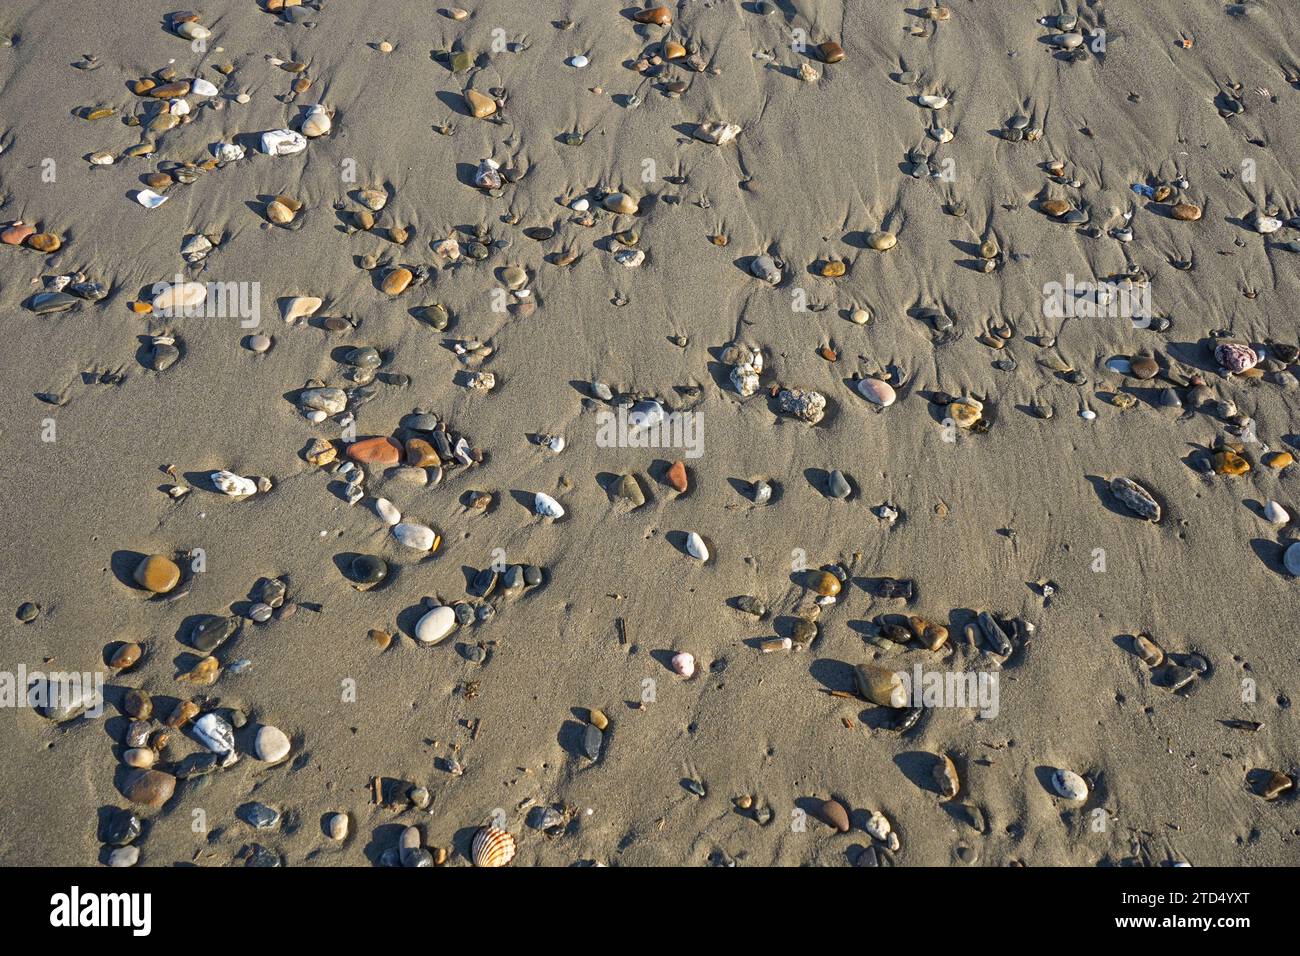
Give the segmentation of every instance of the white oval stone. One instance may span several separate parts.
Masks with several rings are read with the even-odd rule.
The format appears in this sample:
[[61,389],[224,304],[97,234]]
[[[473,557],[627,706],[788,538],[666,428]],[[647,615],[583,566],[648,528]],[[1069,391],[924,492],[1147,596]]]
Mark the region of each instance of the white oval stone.
[[537,514],[546,517],[557,519],[564,516],[565,510],[556,499],[544,493],[538,492],[535,496],[535,510]]
[[1296,576],[1300,576],[1300,542],[1294,542],[1288,547],[1284,553],[1284,564],[1288,572]]
[[456,616],[454,610],[449,606],[440,606],[429,611],[420,618],[415,627],[415,636],[420,642],[428,644],[436,644],[449,635],[456,626]]
[[931,109],[940,109],[946,106],[949,102],[947,97],[941,95],[929,94],[925,94],[918,97],[918,101],[921,105]]
[[1088,795],[1088,786],[1081,776],[1074,772],[1066,769],[1058,769],[1053,772],[1051,779],[1053,788],[1060,796],[1068,800],[1077,801],[1085,800]]
[[888,382],[872,377],[866,377],[858,381],[857,387],[862,396],[875,404],[885,407],[892,405],[896,399],[896,391]]
[[157,284],[153,287],[156,295],[152,301],[153,311],[167,317],[182,316],[201,305],[207,297],[207,287],[204,283],[194,282],[184,282],[173,285]]
[[209,97],[217,95],[218,91],[217,87],[207,79],[197,78],[191,82],[190,93],[199,96]]
[[374,501],[374,509],[380,520],[390,527],[396,525],[401,521],[401,517],[400,513],[394,504],[389,500],[385,498],[376,498]]
[[703,539],[695,532],[691,532],[687,534],[686,547],[687,552],[693,557],[703,562],[707,562],[710,555],[709,551]]
[[230,497],[246,497],[255,494],[258,489],[255,481],[226,470],[221,470],[211,473],[209,477],[215,487],[224,494]]
[[1271,523],[1279,526],[1287,524],[1291,517],[1284,507],[1274,500],[1270,500],[1266,505],[1264,511],[1266,519]]
[[392,532],[395,538],[406,547],[421,551],[432,551],[437,536],[432,529],[422,524],[410,522],[403,522],[393,525]]
[[581,53],[570,58],[569,63],[572,67],[580,69],[589,65],[589,58]]
[[288,736],[279,729],[270,725],[263,725],[258,731],[255,740],[255,754],[258,760],[270,763],[276,763],[284,759],[290,753],[291,745]]

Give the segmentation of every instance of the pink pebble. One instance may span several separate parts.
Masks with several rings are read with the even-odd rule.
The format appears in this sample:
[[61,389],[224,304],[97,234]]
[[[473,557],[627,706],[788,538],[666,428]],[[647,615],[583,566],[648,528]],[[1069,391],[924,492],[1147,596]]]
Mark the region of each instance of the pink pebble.
[[682,677],[689,678],[694,674],[695,668],[695,659],[693,655],[687,652],[680,652],[673,656],[671,663],[673,670]]

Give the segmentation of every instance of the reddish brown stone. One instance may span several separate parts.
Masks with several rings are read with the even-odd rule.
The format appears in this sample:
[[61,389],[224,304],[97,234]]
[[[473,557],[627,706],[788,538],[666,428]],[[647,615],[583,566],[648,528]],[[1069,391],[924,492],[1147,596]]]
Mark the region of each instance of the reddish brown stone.
[[667,470],[666,479],[669,485],[679,493],[685,493],[688,487],[688,477],[683,461],[677,461]]
[[386,466],[395,465],[400,462],[403,450],[400,444],[392,438],[386,437],[375,437],[358,441],[350,445],[347,452],[348,457],[364,464],[373,464]]

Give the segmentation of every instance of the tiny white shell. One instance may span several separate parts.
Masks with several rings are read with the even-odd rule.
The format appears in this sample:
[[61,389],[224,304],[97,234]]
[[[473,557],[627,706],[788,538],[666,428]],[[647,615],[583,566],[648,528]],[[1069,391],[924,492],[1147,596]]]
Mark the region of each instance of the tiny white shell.
[[673,656],[671,663],[673,670],[679,675],[685,678],[690,678],[695,673],[695,659],[693,655],[688,652],[679,652]]
[[144,189],[137,191],[135,197],[137,202],[148,209],[156,208],[166,202],[167,198],[165,195],[161,195],[150,189]]
[[707,546],[701,536],[694,532],[688,533],[685,546],[688,553],[693,557],[703,562],[707,562],[710,556]]

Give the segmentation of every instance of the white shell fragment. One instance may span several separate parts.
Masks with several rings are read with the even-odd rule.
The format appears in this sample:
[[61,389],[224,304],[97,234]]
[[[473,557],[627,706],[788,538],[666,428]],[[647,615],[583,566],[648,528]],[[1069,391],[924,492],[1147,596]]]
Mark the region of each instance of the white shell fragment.
[[283,128],[268,131],[261,134],[260,147],[265,154],[278,156],[295,154],[304,150],[307,144],[306,138],[300,133]]
[[141,205],[148,209],[153,209],[158,207],[167,201],[167,197],[159,194],[153,190],[148,188],[137,191],[135,197],[137,202]]
[[248,497],[256,493],[258,489],[255,481],[226,470],[221,470],[210,473],[209,477],[215,487],[224,494],[233,498],[241,498]]
[[710,556],[707,546],[701,536],[695,532],[688,533],[685,545],[688,554],[693,557],[702,562],[707,562]]

